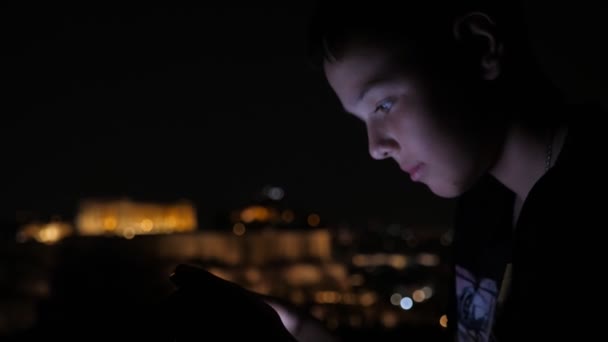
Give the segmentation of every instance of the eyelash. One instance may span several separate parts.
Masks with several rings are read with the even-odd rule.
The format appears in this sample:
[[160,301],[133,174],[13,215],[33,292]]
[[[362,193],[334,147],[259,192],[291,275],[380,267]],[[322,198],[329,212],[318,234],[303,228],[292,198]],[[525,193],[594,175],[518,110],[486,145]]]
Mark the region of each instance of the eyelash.
[[383,100],[375,109],[375,113],[382,112],[382,113],[386,114],[393,108],[394,104],[395,101],[392,99],[386,99],[388,100]]

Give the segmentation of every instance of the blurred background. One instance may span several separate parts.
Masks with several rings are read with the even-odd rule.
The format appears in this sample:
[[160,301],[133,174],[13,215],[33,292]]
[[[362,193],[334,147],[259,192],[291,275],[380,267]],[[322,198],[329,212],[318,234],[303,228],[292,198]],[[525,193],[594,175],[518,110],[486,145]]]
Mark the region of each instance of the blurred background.
[[[66,329],[82,325],[106,329],[124,326],[174,290],[168,277],[177,264],[187,262],[202,265],[215,274],[263,294],[278,296],[312,315],[336,335],[349,339],[418,340],[445,338],[447,294],[451,274],[450,261],[452,201],[436,199],[422,186],[411,183],[392,162],[370,160],[363,125],[342,112],[320,75],[305,63],[305,27],[311,5],[297,0],[288,5],[219,4],[197,7],[4,6],[0,14],[3,36],[3,123],[0,138],[5,176],[1,186],[4,202],[0,214],[0,336],[4,341],[36,337],[42,326]],[[608,106],[604,45],[605,11],[583,5],[528,6],[532,42],[547,73],[573,102],[593,101]]]

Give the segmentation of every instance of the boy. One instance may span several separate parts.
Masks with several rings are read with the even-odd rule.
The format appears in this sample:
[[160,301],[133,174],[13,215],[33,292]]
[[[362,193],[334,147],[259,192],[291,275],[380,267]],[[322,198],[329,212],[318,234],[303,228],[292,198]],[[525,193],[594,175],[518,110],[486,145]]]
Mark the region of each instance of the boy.
[[455,227],[455,277],[454,300],[449,314],[450,326],[460,341],[504,341],[535,336],[546,329],[538,320],[549,315],[555,323],[565,316],[553,317],[562,308],[550,289],[569,291],[570,284],[559,279],[559,270],[554,260],[567,240],[559,241],[554,230],[575,218],[568,195],[574,175],[572,159],[578,145],[568,124],[570,109],[562,104],[558,93],[539,71],[527,46],[521,10],[511,3],[503,7],[466,1],[443,3],[430,1],[402,3],[399,9],[392,2],[379,0],[370,7],[345,9],[347,3],[335,1],[322,6],[314,22],[311,38],[312,57],[322,69],[327,80],[345,110],[361,120],[367,128],[370,155],[376,159],[390,158],[416,182],[424,183],[435,195],[447,198],[459,198]]
[[[366,125],[371,157],[378,159],[390,158],[415,181],[425,184],[436,196],[458,199],[454,241],[455,279],[448,324],[458,341],[495,341],[524,340],[544,337],[552,331],[588,334],[590,323],[576,314],[582,302],[563,298],[580,286],[579,267],[585,260],[582,254],[570,255],[569,261],[560,259],[564,247],[589,236],[565,234],[558,229],[565,226],[573,228],[578,214],[569,194],[584,180],[582,165],[572,162],[584,145],[582,137],[570,123],[572,109],[563,104],[558,93],[538,69],[527,46],[521,10],[511,2],[504,7],[474,1],[446,2],[431,1],[400,3],[378,0],[363,7],[352,2],[322,1],[313,21],[310,38],[311,58],[320,68],[344,109],[361,120]],[[551,326],[544,325],[542,319],[549,319]]]

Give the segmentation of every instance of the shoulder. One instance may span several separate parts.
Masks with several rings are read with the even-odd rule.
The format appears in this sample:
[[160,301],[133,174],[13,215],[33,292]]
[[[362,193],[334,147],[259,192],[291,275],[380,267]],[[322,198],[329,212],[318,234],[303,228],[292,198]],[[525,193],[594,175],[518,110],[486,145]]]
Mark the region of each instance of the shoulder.
[[537,183],[529,194],[528,199],[530,210],[547,214],[551,213],[547,219],[556,218],[574,214],[584,209],[580,204],[587,203],[597,195],[603,195],[603,192],[596,192],[601,189],[605,189],[605,178],[603,160],[605,142],[601,141],[605,139],[606,133],[598,132],[598,126],[593,124],[596,119],[606,113],[601,108],[594,106],[582,106],[572,110],[575,115],[567,124],[567,131],[564,143],[555,164]]

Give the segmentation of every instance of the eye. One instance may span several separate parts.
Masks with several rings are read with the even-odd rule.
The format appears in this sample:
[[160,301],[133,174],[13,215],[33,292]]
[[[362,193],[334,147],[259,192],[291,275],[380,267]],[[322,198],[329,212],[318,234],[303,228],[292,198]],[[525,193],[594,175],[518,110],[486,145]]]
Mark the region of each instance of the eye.
[[375,109],[375,113],[379,113],[378,112],[386,114],[391,110],[394,105],[394,102],[396,102],[392,99],[387,99],[380,102]]

